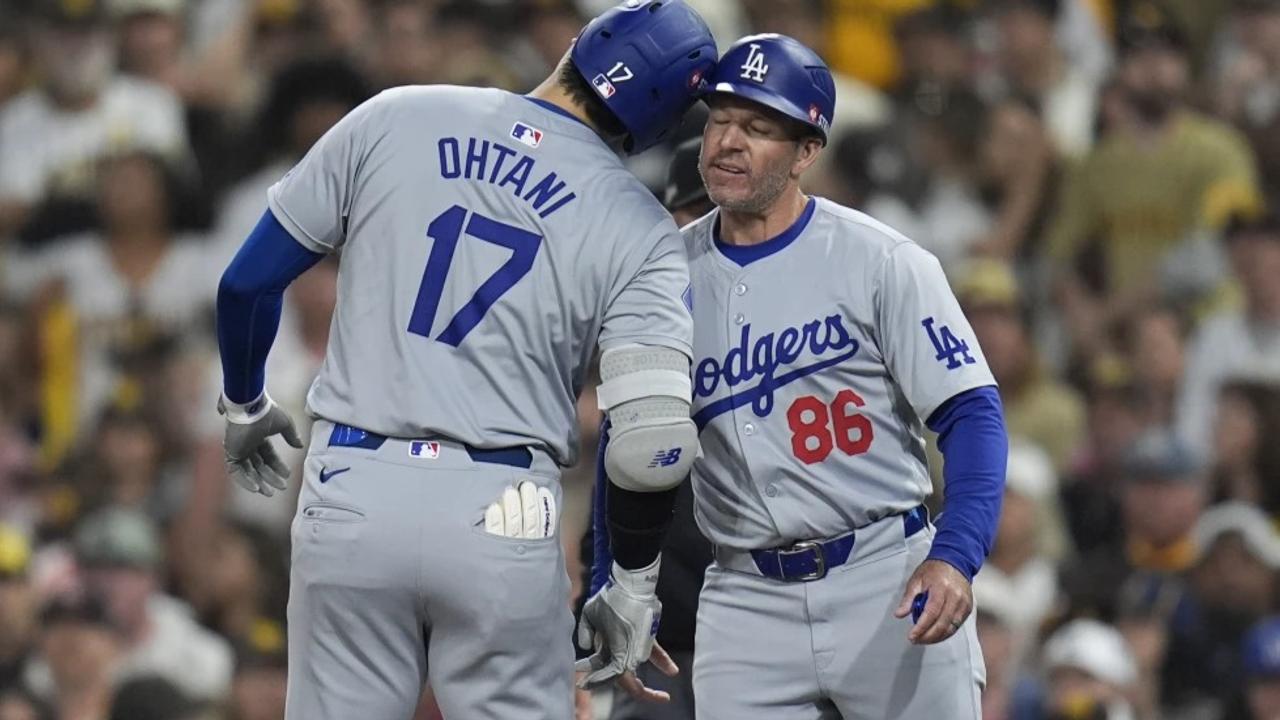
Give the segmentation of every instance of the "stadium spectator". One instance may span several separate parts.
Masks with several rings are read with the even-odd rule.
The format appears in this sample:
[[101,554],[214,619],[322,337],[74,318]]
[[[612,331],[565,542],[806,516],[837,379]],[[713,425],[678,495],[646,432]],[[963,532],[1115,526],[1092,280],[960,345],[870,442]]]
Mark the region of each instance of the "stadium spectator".
[[1244,307],[1225,310],[1205,320],[1191,340],[1177,419],[1179,432],[1202,453],[1207,453],[1212,443],[1212,428],[1219,391],[1223,382],[1234,376],[1280,381],[1280,283],[1276,282],[1280,268],[1280,206],[1273,205],[1260,213],[1236,215],[1226,230],[1225,239],[1233,273],[1243,291]]
[[993,257],[1017,264],[1021,275],[1030,275],[1031,266],[1040,256],[1044,229],[1052,212],[1052,205],[1061,176],[1061,171],[1047,130],[1035,110],[1024,100],[1012,96],[989,108],[979,150],[981,191],[992,212],[991,228],[971,248],[972,254]]
[[1275,720],[1280,717],[1280,618],[1271,617],[1252,628],[1244,643],[1243,664],[1246,675],[1247,691],[1247,701],[1252,720]]
[[30,299],[39,292],[54,292],[64,298],[75,332],[57,352],[72,361],[70,365],[45,362],[43,383],[66,386],[66,401],[74,404],[67,413],[83,432],[114,400],[141,396],[137,363],[156,345],[193,330],[211,309],[215,283],[208,277],[207,252],[194,236],[177,233],[173,227],[174,197],[179,184],[160,157],[142,150],[110,155],[102,161],[97,180],[97,204],[103,231],[83,233],[62,239],[34,254],[10,258],[5,271],[10,291],[20,298]]
[[104,599],[107,613],[119,634],[122,656],[121,677],[133,677],[154,674],[173,682],[184,692],[195,698],[219,699],[226,696],[231,684],[233,657],[227,641],[199,626],[187,604],[159,590],[162,549],[156,528],[147,516],[137,511],[107,508],[85,518],[74,539],[77,558],[84,571],[86,588]]
[[1013,93],[1032,99],[1040,110],[1055,152],[1072,157],[1083,156],[1093,144],[1097,97],[1096,79],[1070,63],[1055,37],[1056,20],[1062,11],[1063,0],[995,0],[991,3],[999,32],[1000,46],[998,55],[1001,74]]
[[1067,564],[1062,586],[1076,612],[1112,619],[1126,609],[1158,601],[1166,607],[1176,607],[1183,602],[1184,578],[1197,559],[1193,531],[1207,501],[1208,488],[1204,472],[1189,449],[1168,431],[1150,428],[1137,437],[1123,454],[1120,496],[1123,535],[1118,540],[1081,555]]
[[[1120,43],[1122,54],[1118,75],[1121,104],[1105,135],[1065,182],[1056,215],[1048,237],[1048,254],[1065,278],[1065,312],[1097,315],[1104,326],[1119,322],[1131,311],[1170,292],[1179,292],[1190,301],[1211,291],[1221,281],[1217,249],[1205,235],[1221,228],[1234,210],[1256,204],[1258,191],[1255,162],[1241,136],[1230,127],[1191,111],[1185,104],[1189,69],[1184,35],[1155,4],[1144,0],[1133,8],[1121,24]],[[1100,271],[1090,278],[1095,287],[1087,287],[1073,269],[1085,246],[1096,240],[1102,260]]]
[[1143,371],[1134,378],[1144,402],[1148,424],[1170,426],[1174,423],[1175,408],[1184,376],[1187,340],[1189,324],[1178,309],[1170,305],[1157,305],[1138,309],[1128,317],[1118,343],[1126,347],[1128,364]]
[[38,616],[38,600],[30,579],[31,549],[28,539],[14,528],[0,524],[0,688],[19,686],[29,658],[35,649],[39,629]]
[[1244,674],[1239,651],[1247,630],[1278,607],[1280,580],[1280,536],[1265,515],[1253,505],[1232,500],[1207,510],[1196,527],[1195,542],[1199,559],[1191,575],[1191,607],[1173,618],[1163,675],[1165,705],[1171,709],[1208,708],[1226,717],[1238,717],[1244,709],[1231,706],[1242,699]]
[[996,539],[987,563],[974,580],[975,593],[982,587],[982,596],[1003,598],[1003,621],[1012,636],[1011,661],[1016,667],[1023,660],[1040,629],[1050,618],[1058,601],[1057,562],[1062,554],[1062,522],[1057,504],[1057,478],[1048,456],[1036,446],[1015,439],[1011,441],[1005,491]]
[[88,218],[82,204],[95,193],[95,164],[102,157],[123,147],[141,148],[179,162],[189,151],[180,99],[165,87],[115,74],[113,38],[101,1],[39,0],[42,16],[33,39],[37,69],[44,82],[15,97],[0,109],[0,237],[12,236],[25,226],[27,236],[41,239],[85,228]]
[[1066,468],[1068,460],[1083,440],[1085,413],[1082,400],[1074,390],[1056,380],[1039,357],[1031,339],[1018,281],[1009,265],[998,260],[973,260],[957,269],[952,278],[953,289],[973,327],[988,362],[999,385],[1010,435],[1022,437],[1047,451],[1059,472]]
[[91,595],[79,594],[55,597],[42,612],[42,636],[40,642],[40,663],[32,668],[35,681],[29,680],[53,707],[55,720],[108,720],[115,689],[115,680],[123,655],[123,639],[119,628],[110,617],[103,601]]
[[1137,677],[1137,670],[1131,650],[1120,633],[1110,626],[1095,620],[1081,619],[1071,622],[1059,629],[1046,641],[1043,662],[1048,678],[1046,715],[1053,720],[1082,719],[1115,720],[1135,720],[1129,696]]

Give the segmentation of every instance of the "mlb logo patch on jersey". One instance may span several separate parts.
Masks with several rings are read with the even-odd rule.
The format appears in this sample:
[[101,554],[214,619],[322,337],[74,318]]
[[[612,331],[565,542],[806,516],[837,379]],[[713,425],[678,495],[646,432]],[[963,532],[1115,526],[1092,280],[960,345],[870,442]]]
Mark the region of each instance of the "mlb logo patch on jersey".
[[511,136],[518,141],[527,146],[533,148],[537,148],[540,144],[544,132],[521,122],[516,122],[511,131]]
[[436,441],[411,441],[409,447],[409,456],[420,459],[437,459],[440,454],[440,443]]
[[597,75],[591,82],[600,96],[606,99],[610,98],[616,93],[616,89],[607,77],[603,73]]

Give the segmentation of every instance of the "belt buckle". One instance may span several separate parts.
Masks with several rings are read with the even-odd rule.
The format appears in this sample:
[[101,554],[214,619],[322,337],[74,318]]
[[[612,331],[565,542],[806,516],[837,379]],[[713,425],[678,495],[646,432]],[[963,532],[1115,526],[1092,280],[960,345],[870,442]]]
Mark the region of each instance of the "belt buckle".
[[812,551],[815,559],[816,567],[814,571],[797,576],[793,579],[806,582],[824,578],[827,573],[826,563],[821,544],[813,541],[801,541],[795,543],[792,547],[780,553],[790,556]]

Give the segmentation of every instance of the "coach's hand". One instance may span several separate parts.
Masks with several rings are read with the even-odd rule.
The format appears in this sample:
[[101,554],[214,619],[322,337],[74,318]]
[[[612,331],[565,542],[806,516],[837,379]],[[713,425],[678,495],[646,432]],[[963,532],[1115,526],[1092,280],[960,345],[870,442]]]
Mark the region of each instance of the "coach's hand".
[[638,700],[649,702],[667,702],[670,694],[646,688],[635,674],[636,667],[648,660],[660,671],[669,676],[677,675],[678,668],[668,655],[655,641],[662,606],[655,594],[659,561],[655,560],[654,564],[642,570],[628,571],[614,563],[608,584],[587,601],[583,609],[577,632],[579,646],[585,649],[595,648],[594,654],[576,664],[575,669],[587,673],[578,686],[589,689],[613,681]]
[[973,608],[972,590],[969,582],[955,567],[941,560],[927,559],[919,566],[907,582],[903,597],[895,613],[897,618],[904,618],[911,614],[913,601],[920,595],[925,595],[924,607],[908,636],[909,641],[916,644],[931,644],[943,641],[951,636],[961,627]]
[[296,448],[302,448],[303,444],[291,419],[265,392],[260,400],[245,406],[238,406],[220,397],[217,410],[226,418],[224,442],[225,461],[229,477],[246,490],[271,497],[275,490],[285,491],[290,472],[287,466],[278,456],[270,441],[271,436],[281,434],[288,444]]

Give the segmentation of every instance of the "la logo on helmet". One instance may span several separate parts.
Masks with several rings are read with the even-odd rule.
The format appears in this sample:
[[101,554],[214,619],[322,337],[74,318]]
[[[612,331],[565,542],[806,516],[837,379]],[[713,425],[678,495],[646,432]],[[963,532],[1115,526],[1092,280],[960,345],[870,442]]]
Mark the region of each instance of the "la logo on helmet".
[[741,67],[742,70],[741,77],[747,79],[757,82],[763,82],[769,67],[765,62],[765,57],[758,44],[752,43],[749,47],[749,52],[748,57]]

